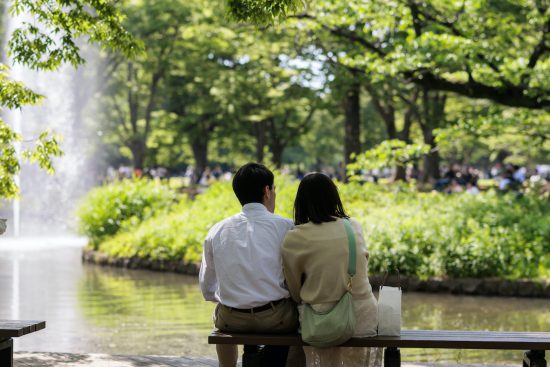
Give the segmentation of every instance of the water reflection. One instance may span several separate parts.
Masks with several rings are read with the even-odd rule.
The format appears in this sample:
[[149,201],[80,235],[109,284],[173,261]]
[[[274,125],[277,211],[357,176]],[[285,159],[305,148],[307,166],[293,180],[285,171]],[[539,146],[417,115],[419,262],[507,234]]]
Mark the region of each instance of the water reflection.
[[[441,295],[412,293],[403,295],[403,327],[409,329],[446,330],[481,330],[504,331],[550,331],[550,301],[543,299],[535,299]],[[495,361],[504,362],[520,363],[523,353],[519,351],[467,351],[424,349],[408,349],[402,351],[404,359],[412,361],[449,361],[465,363],[484,362],[491,362]]]
[[[131,271],[85,265],[80,264],[80,248],[63,246],[46,249],[40,246],[4,246],[0,241],[0,318],[47,319],[47,328],[41,332],[27,336],[16,343],[16,349],[34,351],[85,352],[128,354],[150,354],[204,356],[215,356],[214,349],[204,343],[211,328],[211,313],[214,305],[203,301],[195,277],[142,271]],[[548,300],[428,295],[411,293],[403,296],[403,327],[421,329],[454,329],[520,331],[550,331],[550,309]],[[518,362],[522,352],[424,350],[404,350],[404,360],[479,362],[500,361]]]
[[108,353],[125,353],[179,355],[214,355],[213,348],[205,344],[206,337],[211,330],[211,316],[213,304],[204,302],[197,286],[197,278],[172,274],[162,274],[140,271],[126,271],[119,269],[107,269],[94,266],[85,266],[85,275],[80,282],[78,296],[80,306],[85,318],[96,326],[96,334],[101,336],[98,348]]

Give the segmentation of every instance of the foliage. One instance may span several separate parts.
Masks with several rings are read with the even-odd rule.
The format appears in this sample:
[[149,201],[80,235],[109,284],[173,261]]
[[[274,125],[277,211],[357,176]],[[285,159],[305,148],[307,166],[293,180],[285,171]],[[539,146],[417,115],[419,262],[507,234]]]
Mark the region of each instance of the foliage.
[[22,26],[14,31],[9,42],[10,53],[14,61],[37,70],[56,70],[64,63],[69,63],[75,66],[86,62],[81,56],[76,41],[79,37],[86,36],[91,43],[100,43],[103,47],[122,51],[128,56],[135,54],[139,49],[129,33],[122,27],[121,22],[123,17],[113,1],[70,0],[14,0],[10,7],[10,15],[15,16],[26,15],[32,17],[32,21],[23,21]]
[[[548,160],[548,111],[537,106],[518,108],[503,106],[512,102],[531,103],[539,92],[533,81],[544,79],[547,72],[547,54],[544,47],[531,71],[526,70],[524,96],[503,101],[493,95],[512,96],[508,91],[510,78],[517,76],[540,32],[544,19],[532,3],[520,2],[517,15],[513,7],[485,1],[364,1],[353,3],[331,0],[300,2],[250,0],[233,2],[229,8],[244,13],[267,11],[267,24],[288,16],[287,22],[261,28],[228,22],[220,2],[143,0],[121,3],[127,18],[124,24],[143,44],[145,51],[127,63],[114,52],[108,55],[106,85],[101,116],[103,142],[115,151],[107,164],[114,165],[130,160],[135,167],[165,166],[171,171],[180,171],[190,164],[194,166],[197,182],[204,167],[219,164],[231,167],[250,160],[274,162],[276,166],[293,165],[303,168],[329,169],[344,160],[343,142],[354,136],[358,152],[369,149],[385,139],[401,140],[408,146],[430,145],[430,151],[420,171],[422,180],[439,177],[439,156],[442,164],[464,163],[485,168],[504,151],[510,151],[509,162],[532,165]],[[346,120],[342,103],[350,90],[350,84],[360,84],[361,131],[344,128]],[[390,141],[367,153],[364,169],[380,158],[388,165],[402,149],[393,149]],[[439,84],[446,80],[455,88],[465,84],[472,91],[489,87],[484,97],[442,92]],[[523,30],[529,47],[518,46],[509,33],[517,34],[519,28]],[[393,179],[405,179],[405,171],[397,166]],[[491,20],[486,24],[469,20],[485,17]],[[513,30],[502,27],[509,20]],[[438,85],[423,85],[427,79]],[[494,40],[502,49],[491,46]],[[532,12],[532,22],[526,22]]]
[[[15,179],[15,175],[19,172],[20,168],[19,157],[32,162],[38,162],[40,167],[50,173],[54,171],[51,158],[62,154],[58,144],[59,137],[55,136],[48,131],[41,133],[39,137],[34,141],[34,147],[25,149],[18,153],[18,145],[21,145],[22,136],[16,132],[0,118],[0,198],[12,198],[16,196],[18,192],[18,188]],[[42,96],[25,87],[22,83],[10,80],[7,73],[7,68],[2,64],[0,64],[0,106],[5,106],[11,109],[16,109],[25,104],[36,104],[43,100]]]
[[[206,193],[199,195],[193,200],[185,198],[168,213],[155,216],[139,225],[135,224],[123,226],[123,231],[115,236],[108,239],[99,245],[99,250],[116,257],[129,257],[136,256],[155,259],[169,259],[184,260],[190,262],[199,262],[201,257],[203,240],[209,229],[217,222],[236,213],[240,210],[240,205],[233,192],[230,184],[218,182],[212,185]],[[295,192],[296,184],[286,178],[275,181],[279,199],[277,213],[284,213],[288,216],[292,211],[292,207],[288,205],[291,193]]]
[[346,166],[352,178],[356,175],[360,175],[363,170],[375,169],[398,166],[405,166],[412,163],[417,160],[423,155],[429,152],[429,146],[422,144],[408,144],[401,140],[386,140],[371,149],[355,156],[355,162]]
[[[287,14],[288,19],[282,26],[308,30],[310,35],[309,46],[301,49],[317,61],[324,64],[331,96],[337,99],[338,90],[352,82],[363,85],[384,121],[389,139],[398,139],[413,144],[414,124],[419,123],[424,143],[432,147],[424,160],[421,177],[423,181],[439,178],[440,149],[437,142],[456,144],[466,142],[467,148],[458,152],[454,146],[447,158],[452,162],[462,158],[458,154],[470,155],[469,146],[488,148],[483,153],[496,155],[507,149],[511,141],[494,132],[498,129],[517,130],[521,135],[521,143],[513,146],[513,162],[532,161],[532,156],[543,162],[547,154],[534,154],[532,146],[524,141],[535,135],[537,140],[548,141],[547,107],[549,94],[540,83],[548,76],[548,36],[550,32],[547,2],[429,1],[394,1],[378,0],[349,3],[335,0],[324,0],[304,4],[293,14]],[[452,120],[446,116],[446,108],[456,104],[457,95],[467,96],[466,111],[485,99],[491,99],[490,108],[476,117],[456,109]],[[475,119],[494,126],[492,139],[474,138],[460,121]],[[443,137],[436,139],[437,134],[451,125],[456,132],[462,132],[461,139],[444,141]],[[503,106],[521,107],[514,110],[507,108],[506,114],[515,114],[515,118],[501,119]],[[263,23],[254,10],[243,17],[257,23]],[[404,170],[396,168],[395,179],[404,179]],[[262,1],[253,1],[255,7],[269,9]],[[395,125],[399,115],[405,118],[402,126]],[[238,12],[242,10],[230,3],[230,12]],[[270,6],[283,6],[284,1],[273,1]],[[514,41],[520,36],[527,41],[521,45]]]
[[276,1],[268,0],[228,0],[229,14],[237,20],[246,21],[252,19],[259,24],[267,23],[271,23],[278,19],[286,17],[286,15],[298,9],[303,5],[303,1],[299,0],[280,0]]
[[402,272],[423,277],[432,276],[467,277],[547,277],[550,264],[549,252],[550,226],[549,218],[550,206],[547,199],[541,199],[534,196],[518,197],[514,195],[500,195],[493,191],[476,196],[467,194],[444,195],[437,193],[418,193],[404,187],[398,192],[382,194],[368,185],[360,186],[349,185],[344,196],[355,195],[354,199],[346,201],[351,213],[362,223],[372,256],[370,262],[372,271],[380,272],[389,267],[398,267]]
[[[421,276],[529,278],[550,276],[550,205],[547,198],[533,195],[518,196],[511,194],[503,195],[490,191],[480,195],[427,193],[417,192],[414,185],[381,186],[370,184],[351,183],[338,185],[342,198],[350,215],[362,224],[370,255],[370,272],[379,273],[390,267],[398,267],[402,273]],[[141,222],[122,226],[122,230],[114,236],[105,238],[98,248],[109,255],[125,257],[137,256],[155,259],[173,259],[194,262],[200,261],[203,240],[209,228],[218,221],[238,212],[239,206],[229,183],[216,183],[193,200],[184,199],[168,212],[162,212]],[[294,197],[298,182],[277,174],[277,213],[291,218]]]
[[154,217],[129,231],[125,231],[116,236],[111,238],[100,244],[98,249],[112,256],[121,257],[129,257],[136,256],[157,259],[182,259],[195,262],[200,260],[202,242],[208,229],[218,221],[237,212],[239,207],[237,200],[229,200],[232,188],[228,185],[215,184],[210,188],[208,194],[200,195],[193,201],[186,199],[181,200],[171,213]]
[[[133,55],[138,49],[136,44],[120,24],[122,16],[112,1],[72,0],[15,0],[10,3],[9,14],[14,17],[20,17],[24,15],[32,20],[24,20],[19,28],[14,30],[8,43],[9,54],[15,62],[36,70],[56,70],[64,63],[69,63],[75,66],[85,62],[76,43],[77,38],[86,37],[92,43],[98,43],[108,48],[122,50],[126,56]],[[14,179],[20,169],[17,145],[23,138],[0,118],[0,198],[11,198],[17,195],[18,189]],[[11,80],[8,76],[9,67],[0,62],[0,111],[6,109],[17,110],[25,106],[39,103],[43,97],[27,88],[20,82]],[[61,155],[57,137],[45,131],[34,141],[35,147],[22,152],[23,158],[38,162],[40,167],[53,173],[52,157]],[[1,1],[0,6],[3,10],[5,2]],[[0,46],[3,46],[4,40],[0,39]],[[0,29],[5,29],[3,22]]]
[[[308,20],[312,29],[324,31],[337,36],[356,48],[338,56],[348,66],[369,71],[382,78],[388,75],[401,75],[430,90],[450,91],[475,99],[489,98],[498,103],[510,106],[543,109],[549,106],[548,92],[549,78],[548,67],[550,23],[549,17],[550,7],[546,1],[523,0],[519,1],[495,1],[477,0],[465,2],[460,0],[440,1],[424,1],[376,0],[353,2],[345,2],[337,0],[325,0],[310,3],[306,10],[294,17]],[[247,11],[250,7],[244,7],[244,18],[258,22],[263,21],[262,13],[257,8],[267,11],[271,8],[284,7],[286,0],[270,1],[268,6],[263,0],[249,0],[255,11]],[[230,2],[230,10],[238,14],[241,9]]]
[[132,229],[142,221],[161,212],[167,212],[175,202],[177,195],[175,191],[161,182],[141,179],[125,180],[96,188],[90,191],[83,200],[78,209],[80,231],[90,239],[90,244],[95,248],[108,237],[117,233],[121,228]]
[[545,111],[528,111],[524,109],[511,109],[485,103],[473,105],[464,104],[464,101],[458,101],[451,106],[455,111],[450,111],[450,118],[454,120],[454,124],[437,130],[437,140],[445,155],[458,154],[471,164],[478,164],[481,159],[496,161],[496,154],[506,155],[506,161],[513,164],[526,165],[532,162],[547,162],[550,156],[550,114]]
[[103,76],[106,80],[106,90],[103,96],[103,107],[101,119],[105,130],[109,132],[106,138],[108,144],[123,147],[129,151],[134,167],[142,169],[147,157],[149,140],[154,130],[161,130],[164,125],[173,125],[175,121],[164,111],[158,111],[159,104],[163,104],[161,88],[165,80],[173,71],[182,51],[186,46],[184,34],[198,8],[195,3],[184,1],[145,0],[137,2],[126,2],[122,9],[127,17],[122,24],[142,43],[143,51],[131,59],[126,59],[125,55],[115,50],[107,55],[105,63],[109,66],[109,73]]
[[[117,63],[117,54],[108,55],[109,64],[117,65],[109,79],[102,119],[106,132],[105,139],[107,143],[126,148],[123,152],[130,152],[133,165],[138,167],[162,164],[180,165],[188,162],[182,151],[187,143],[194,157],[198,178],[212,155],[212,141],[219,148],[226,150],[244,150],[243,146],[252,145],[255,138],[258,142],[257,160],[263,160],[264,145],[269,147],[276,165],[280,166],[284,148],[297,142],[301,134],[307,130],[316,106],[316,95],[312,89],[304,85],[303,80],[309,77],[307,68],[288,65],[296,56],[295,46],[296,35],[277,31],[262,32],[227,22],[221,8],[210,2],[148,0],[125,4],[124,10],[128,16],[126,27],[144,43],[145,52],[127,63]],[[167,162],[166,156],[175,158]]]

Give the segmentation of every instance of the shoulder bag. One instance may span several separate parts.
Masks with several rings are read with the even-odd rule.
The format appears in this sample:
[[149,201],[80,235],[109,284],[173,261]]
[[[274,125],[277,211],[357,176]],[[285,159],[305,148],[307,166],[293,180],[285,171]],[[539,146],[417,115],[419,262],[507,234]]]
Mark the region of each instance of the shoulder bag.
[[317,347],[332,347],[344,343],[353,336],[355,329],[355,315],[352,297],[352,279],[356,271],[356,243],[354,234],[349,220],[344,218],[343,221],[347,234],[349,251],[348,270],[349,279],[346,292],[332,309],[326,312],[317,312],[308,304],[304,304],[301,328],[302,340],[312,346]]

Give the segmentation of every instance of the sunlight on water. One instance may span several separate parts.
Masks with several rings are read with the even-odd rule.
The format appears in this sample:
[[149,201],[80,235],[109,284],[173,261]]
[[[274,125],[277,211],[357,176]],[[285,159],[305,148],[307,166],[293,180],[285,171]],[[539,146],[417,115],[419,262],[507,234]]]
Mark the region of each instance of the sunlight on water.
[[[1,239],[0,244],[0,318],[47,319],[47,329],[28,336],[15,343],[17,350],[42,351],[205,356],[215,356],[214,348],[206,344],[206,338],[211,329],[212,304],[203,301],[195,277],[181,275],[107,268],[80,264],[80,240],[65,240],[52,247],[45,246],[55,240],[37,240],[34,244]],[[548,300],[535,299],[472,297],[410,293],[403,296],[403,327],[419,329],[454,329],[520,331],[550,331],[550,308]],[[444,361],[468,363],[479,362],[519,362],[523,352],[427,350],[403,350],[403,359],[411,361]]]
[[17,238],[11,237],[4,237],[0,239],[0,252],[13,251],[34,251],[59,248],[83,248],[86,244],[88,240],[84,237],[69,237],[65,236],[59,237],[48,237],[40,236],[42,237],[31,236],[29,237],[21,237]]

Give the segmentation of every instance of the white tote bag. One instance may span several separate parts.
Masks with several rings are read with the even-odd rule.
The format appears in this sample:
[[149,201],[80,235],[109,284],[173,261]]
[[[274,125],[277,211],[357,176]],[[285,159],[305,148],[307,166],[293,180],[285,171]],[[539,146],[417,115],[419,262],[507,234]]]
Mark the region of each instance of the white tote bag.
[[401,326],[401,297],[402,293],[401,288],[393,287],[381,286],[379,291],[378,308],[378,335],[387,336],[400,336]]

